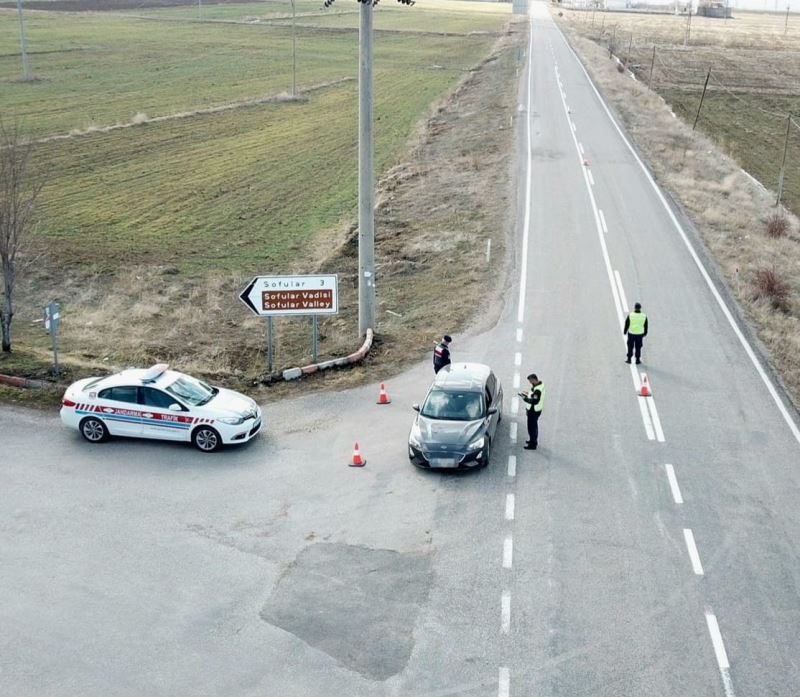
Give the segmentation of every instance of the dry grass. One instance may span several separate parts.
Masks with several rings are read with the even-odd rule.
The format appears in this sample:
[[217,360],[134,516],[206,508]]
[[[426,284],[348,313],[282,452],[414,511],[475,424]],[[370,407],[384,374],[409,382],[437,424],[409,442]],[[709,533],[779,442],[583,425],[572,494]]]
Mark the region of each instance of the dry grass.
[[790,230],[790,223],[784,212],[771,213],[767,218],[765,225],[765,231],[768,236],[774,238],[781,238],[786,236]]
[[788,305],[791,292],[791,287],[786,281],[781,278],[774,267],[759,268],[753,273],[752,286],[754,298],[759,299],[764,299],[770,302],[773,308],[784,311],[788,311]]
[[[788,387],[795,404],[800,403],[800,239],[792,232],[780,238],[751,233],[774,212],[775,195],[750,179],[737,164],[707,137],[691,130],[691,125],[675,117],[668,105],[644,84],[619,74],[607,51],[588,39],[578,36],[567,28],[570,39],[598,85],[617,112],[630,135],[647,158],[659,181],[684,207],[718,265],[745,315],[770,353],[772,360]],[[768,266],[776,283],[757,293],[754,285]],[[797,218],[787,212],[786,218],[791,229],[797,229]],[[750,284],[740,285],[739,277],[752,280]]]

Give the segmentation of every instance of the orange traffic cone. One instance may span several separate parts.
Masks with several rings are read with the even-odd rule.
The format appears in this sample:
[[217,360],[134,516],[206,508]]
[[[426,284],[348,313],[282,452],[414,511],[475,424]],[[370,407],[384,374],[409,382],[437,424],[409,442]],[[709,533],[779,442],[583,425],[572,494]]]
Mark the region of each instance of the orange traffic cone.
[[349,466],[354,467],[363,467],[366,463],[366,459],[363,459],[361,456],[358,442],[355,442],[353,451],[352,462]]
[[639,393],[640,396],[646,397],[653,396],[649,386],[648,379],[646,374],[642,374],[642,382],[641,387]]
[[376,404],[390,404],[391,401],[386,391],[383,383],[380,383],[380,389],[379,396]]

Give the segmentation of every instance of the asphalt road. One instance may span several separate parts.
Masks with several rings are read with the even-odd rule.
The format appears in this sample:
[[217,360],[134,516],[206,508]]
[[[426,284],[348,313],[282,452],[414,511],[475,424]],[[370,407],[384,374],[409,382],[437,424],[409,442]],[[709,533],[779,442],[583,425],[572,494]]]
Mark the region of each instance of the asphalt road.
[[[377,386],[265,405],[265,434],[247,446],[210,456],[173,444],[118,440],[92,447],[51,417],[7,408],[0,413],[0,695],[385,696],[788,696],[797,692],[799,647],[800,434],[698,262],[691,233],[683,234],[541,3],[532,4],[530,62],[520,90],[519,207],[515,280],[501,317],[488,333],[453,343],[454,357],[491,363],[505,385],[506,406],[490,469],[461,475],[420,472],[409,466],[404,448],[414,402],[421,399],[433,374],[427,362],[387,382],[392,405],[376,406]],[[652,321],[643,360],[654,397],[637,397],[641,374],[623,363],[622,313],[638,299]],[[511,398],[531,370],[540,374],[548,390],[539,451],[524,451],[524,407]],[[347,468],[355,439],[368,463],[364,469]]]

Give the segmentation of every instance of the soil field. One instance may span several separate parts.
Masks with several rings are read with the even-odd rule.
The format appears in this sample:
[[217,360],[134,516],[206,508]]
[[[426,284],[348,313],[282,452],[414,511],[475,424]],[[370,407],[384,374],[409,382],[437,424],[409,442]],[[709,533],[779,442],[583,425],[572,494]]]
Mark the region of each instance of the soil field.
[[[299,99],[271,98],[267,89],[291,84],[288,28],[201,22],[145,21],[112,13],[77,16],[37,13],[31,22],[30,45],[44,50],[31,56],[38,82],[22,83],[9,79],[13,60],[2,64],[6,76],[0,114],[18,115],[38,133],[37,165],[49,173],[41,202],[35,261],[19,286],[14,355],[0,358],[0,371],[41,377],[47,371],[49,341],[36,320],[49,299],[62,303],[61,356],[66,378],[166,360],[185,370],[249,391],[265,378],[263,322],[250,315],[236,297],[252,274],[339,272],[342,314],[321,321],[320,357],[348,354],[358,345],[355,284],[356,151],[357,147],[356,32],[298,31]],[[365,368],[316,378],[316,385],[348,382],[395,369],[429,351],[445,317],[455,333],[498,293],[508,225],[512,131],[507,118],[514,108],[524,26],[496,32],[498,11],[477,2],[470,33],[448,32],[446,3],[437,3],[443,33],[395,32],[376,35],[375,64],[376,169],[380,177],[376,224],[379,307],[378,342]],[[276,321],[276,369],[308,362],[310,345],[308,318]],[[13,54],[13,14],[0,14],[0,53]],[[485,246],[492,239],[492,264],[474,250]],[[97,113],[87,128],[87,108]],[[463,28],[463,10],[452,21]],[[135,113],[135,102],[153,105]]]

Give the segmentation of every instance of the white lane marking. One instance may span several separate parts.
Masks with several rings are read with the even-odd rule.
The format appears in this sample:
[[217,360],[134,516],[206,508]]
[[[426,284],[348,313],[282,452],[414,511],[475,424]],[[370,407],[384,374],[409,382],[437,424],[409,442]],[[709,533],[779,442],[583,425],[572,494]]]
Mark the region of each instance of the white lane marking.
[[520,387],[520,375],[518,371],[514,373],[513,382],[513,388],[517,389],[518,388]]
[[[602,232],[602,226],[600,221],[599,210],[592,188],[589,184],[587,175],[588,171],[586,167],[582,167],[586,188],[594,215],[596,229],[600,243],[602,254],[619,324],[621,327],[623,315],[622,303],[614,277],[607,245]],[[648,439],[654,440],[656,436],[653,430],[652,420],[647,405],[641,404],[642,398],[637,399]],[[635,389],[638,393],[640,387],[637,371],[632,367],[631,374]],[[577,152],[577,137],[573,131],[572,138]],[[562,104],[566,111],[566,105],[562,98]],[[569,115],[565,114],[568,121]],[[653,396],[646,399],[652,400]],[[626,338],[623,336],[623,344]]]
[[627,313],[629,307],[622,282],[621,277],[618,270],[615,270],[614,273],[620,295],[623,311]]
[[646,399],[653,425],[655,433],[656,439],[659,442],[665,442],[665,438],[656,406],[655,401],[651,396],[647,398],[639,398],[642,399]]
[[591,170],[587,170],[587,174],[591,185],[593,186],[596,184],[595,183]]
[[502,564],[503,568],[509,569],[512,568],[513,560],[513,541],[511,536],[507,536],[504,541],[503,552],[503,560]]
[[600,208],[598,211],[601,223],[602,231],[606,234],[608,233],[608,229],[603,211]]
[[516,477],[516,467],[517,461],[516,456],[510,455],[508,459],[508,477]]
[[501,632],[504,634],[508,634],[510,629],[511,613],[511,602],[510,593],[507,591],[503,591],[501,598]]
[[512,444],[517,442],[517,433],[518,423],[511,423],[509,430],[510,440]]
[[685,232],[661,190],[615,119],[584,66],[567,41],[560,29],[558,29],[561,39],[578,64],[613,126],[648,180],[680,236],[722,312],[758,373],[773,400],[796,440],[800,445],[800,429],[790,414],[750,344],[745,337],[716,287]]
[[522,342],[523,338],[523,332],[522,328],[517,328],[516,331],[516,341],[520,343]]
[[683,504],[684,502],[672,464],[665,464],[666,473],[674,500],[676,504]]
[[505,511],[505,520],[513,520],[515,511],[515,496],[513,493],[509,493],[506,498]]
[[584,155],[585,153],[582,143],[579,142],[578,146],[580,151],[581,155]]
[[517,415],[519,410],[519,397],[515,395],[512,399],[511,408],[511,414],[513,415]]
[[730,675],[730,666],[716,616],[713,613],[710,608],[706,608],[705,615],[709,632],[714,649],[716,658],[721,675],[723,683],[724,690],[726,697],[735,697],[735,693],[733,687]]
[[522,355],[520,352],[516,352],[514,360],[515,366],[521,366],[522,360]]
[[530,115],[532,114],[532,65],[533,43],[533,31],[529,31],[528,61],[527,110],[528,115],[527,121],[527,162],[525,208],[523,228],[523,235],[521,255],[520,284],[518,304],[518,322],[522,323],[524,316],[528,263],[528,251],[531,216],[532,182],[532,132]]
[[683,531],[686,544],[693,570],[696,575],[704,575],[703,568],[700,559],[698,550],[696,546],[694,537],[691,529],[685,528]]
[[509,697],[510,693],[510,672],[508,667],[502,666],[499,668],[498,689],[498,697]]
[[576,124],[575,125],[574,121],[570,120],[570,124],[573,131],[574,133],[577,129]]

